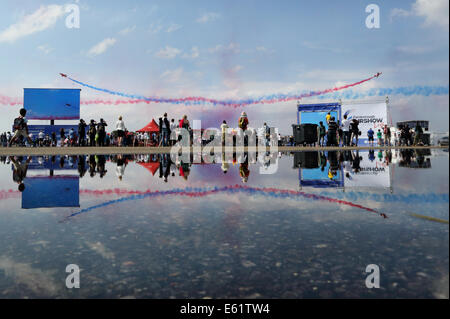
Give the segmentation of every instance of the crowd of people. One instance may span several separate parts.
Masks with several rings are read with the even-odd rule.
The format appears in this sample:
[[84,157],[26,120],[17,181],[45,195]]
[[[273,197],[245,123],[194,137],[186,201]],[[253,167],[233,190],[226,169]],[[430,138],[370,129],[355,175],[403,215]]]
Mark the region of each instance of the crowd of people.
[[[0,146],[4,147],[13,145],[39,147],[72,146],[94,146],[98,147],[107,146],[171,146],[181,139],[181,134],[177,138],[171,133],[179,127],[189,131],[191,144],[194,142],[193,130],[186,114],[176,122],[173,117],[170,121],[166,112],[159,119],[159,131],[146,131],[130,132],[126,127],[123,119],[120,115],[111,132],[107,132],[108,125],[102,118],[98,123],[92,118],[88,124],[81,118],[77,127],[68,129],[60,128],[58,133],[54,131],[48,134],[41,130],[35,137],[29,132],[26,117],[26,110],[22,108],[19,117],[14,120],[13,131],[0,134]],[[317,128],[317,141],[319,146],[338,146],[342,147],[357,146],[362,133],[359,128],[359,123],[357,119],[349,119],[345,113],[341,124],[329,112],[325,117],[327,128],[321,120]],[[279,134],[271,137],[271,129],[265,122],[260,129],[250,128],[247,113],[243,111],[238,120],[237,127],[243,131],[234,130],[224,119],[220,127],[219,134],[223,146],[226,142],[225,137],[227,133],[231,133],[235,145],[239,132],[247,131],[243,138],[245,145],[258,145],[258,139],[262,139],[265,146],[276,145],[294,145],[293,136],[283,137]],[[409,145],[422,145],[423,130],[418,123],[415,129],[411,129],[407,126],[401,126],[394,137],[396,146]],[[375,130],[371,128],[366,132],[369,146],[391,146],[392,133],[388,125]],[[203,145],[215,138],[215,136],[206,142],[199,134],[200,141],[196,141]]]

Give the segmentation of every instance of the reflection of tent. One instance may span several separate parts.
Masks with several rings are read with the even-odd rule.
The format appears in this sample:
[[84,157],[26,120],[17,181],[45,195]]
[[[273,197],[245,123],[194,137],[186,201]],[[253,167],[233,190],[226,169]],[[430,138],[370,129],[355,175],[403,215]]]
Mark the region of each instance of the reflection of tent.
[[148,162],[150,163],[142,162],[138,162],[136,163],[144,167],[150,172],[151,172],[153,176],[154,176],[159,167],[159,162]]
[[143,128],[137,131],[138,132],[154,132],[158,133],[159,131],[159,127],[157,123],[156,123],[154,119],[151,119],[153,120],[149,123]]

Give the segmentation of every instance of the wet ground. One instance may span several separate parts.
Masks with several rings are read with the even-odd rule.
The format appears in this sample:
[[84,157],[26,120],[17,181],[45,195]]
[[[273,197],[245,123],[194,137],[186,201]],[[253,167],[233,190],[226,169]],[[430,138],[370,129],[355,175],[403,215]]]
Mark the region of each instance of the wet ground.
[[[0,169],[0,297],[7,298],[346,298],[448,298],[449,290],[449,161],[448,152],[433,150],[429,152],[403,151],[377,152],[341,152],[273,154],[256,158],[242,156],[222,165],[219,155],[212,164],[170,161],[168,155],[109,156],[1,157]],[[67,289],[67,264],[77,264],[81,270],[79,289]],[[371,264],[379,265],[380,288],[366,288],[366,267]]]

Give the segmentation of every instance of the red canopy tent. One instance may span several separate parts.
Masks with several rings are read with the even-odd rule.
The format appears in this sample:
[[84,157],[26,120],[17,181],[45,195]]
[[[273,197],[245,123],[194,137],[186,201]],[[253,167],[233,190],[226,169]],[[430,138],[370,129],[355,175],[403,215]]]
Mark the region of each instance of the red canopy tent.
[[148,162],[150,163],[142,162],[138,162],[136,163],[144,167],[154,176],[159,167],[159,162]]
[[151,119],[153,120],[149,123],[143,128],[139,130],[136,131],[139,132],[154,132],[158,133],[159,131],[159,127],[157,123],[156,123],[154,119]]

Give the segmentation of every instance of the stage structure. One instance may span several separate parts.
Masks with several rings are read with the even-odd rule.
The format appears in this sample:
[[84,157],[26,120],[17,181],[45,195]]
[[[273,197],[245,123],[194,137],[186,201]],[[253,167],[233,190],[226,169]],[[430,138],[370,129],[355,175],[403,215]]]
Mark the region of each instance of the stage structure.
[[329,103],[309,104],[297,104],[297,124],[319,124],[320,120],[327,128],[326,116],[328,112],[341,124],[345,114],[349,120],[356,119],[359,123],[359,129],[361,133],[358,143],[358,145],[367,145],[368,143],[367,131],[371,128],[375,133],[380,129],[382,132],[385,125],[392,126],[392,122],[388,108],[389,104],[389,100],[387,96],[385,100],[362,101],[352,102],[343,102],[341,101]]

